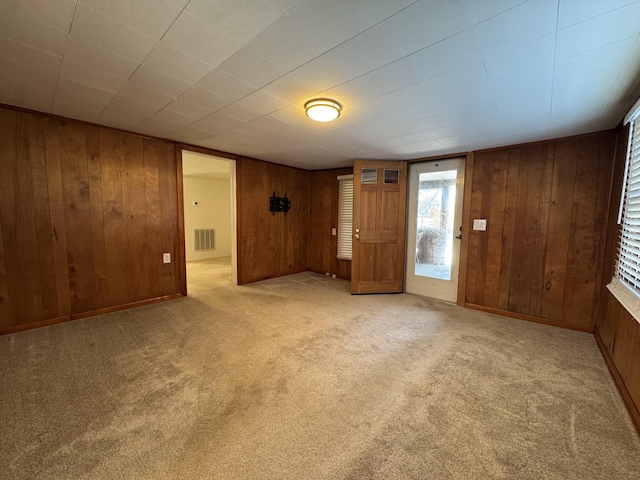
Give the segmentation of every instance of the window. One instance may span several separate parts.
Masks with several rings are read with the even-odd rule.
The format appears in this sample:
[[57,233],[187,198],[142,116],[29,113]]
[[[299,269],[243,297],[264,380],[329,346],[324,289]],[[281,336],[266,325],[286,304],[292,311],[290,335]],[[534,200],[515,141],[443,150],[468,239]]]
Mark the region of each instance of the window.
[[624,121],[629,124],[629,138],[625,170],[625,177],[621,201],[619,219],[621,230],[615,276],[607,287],[620,302],[636,319],[640,322],[640,117],[640,102],[639,100]]
[[617,277],[640,295],[640,126],[637,121],[632,121],[630,124],[626,171],[625,187],[621,204],[621,222],[622,228],[616,272]]
[[352,239],[353,217],[353,175],[342,175],[338,176],[339,188],[338,208],[337,251],[337,259],[351,260],[352,254]]
[[377,169],[373,168],[362,168],[361,173],[361,184],[377,184]]
[[387,184],[399,184],[399,170],[397,169],[384,169],[384,183]]

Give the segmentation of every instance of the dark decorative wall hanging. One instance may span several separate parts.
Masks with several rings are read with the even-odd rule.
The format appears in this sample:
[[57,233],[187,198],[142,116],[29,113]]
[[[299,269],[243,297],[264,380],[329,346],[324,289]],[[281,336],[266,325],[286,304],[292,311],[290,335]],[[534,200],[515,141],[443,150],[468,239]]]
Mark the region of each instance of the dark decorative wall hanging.
[[290,209],[291,205],[291,201],[287,198],[287,194],[283,197],[277,197],[274,190],[273,196],[270,197],[269,208],[273,215],[275,215],[275,212],[284,212],[285,216]]

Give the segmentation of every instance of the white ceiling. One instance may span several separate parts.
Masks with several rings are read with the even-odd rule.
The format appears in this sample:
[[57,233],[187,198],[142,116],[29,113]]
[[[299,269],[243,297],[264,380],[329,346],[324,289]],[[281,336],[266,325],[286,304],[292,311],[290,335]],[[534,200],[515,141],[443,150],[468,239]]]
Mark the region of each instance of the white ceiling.
[[[314,169],[351,165],[353,158],[408,159],[585,133],[614,127],[640,94],[640,1],[619,0],[187,0],[0,0],[0,102],[303,168]],[[328,124],[315,123],[304,115],[303,103],[316,96],[329,96],[344,105],[340,119]]]

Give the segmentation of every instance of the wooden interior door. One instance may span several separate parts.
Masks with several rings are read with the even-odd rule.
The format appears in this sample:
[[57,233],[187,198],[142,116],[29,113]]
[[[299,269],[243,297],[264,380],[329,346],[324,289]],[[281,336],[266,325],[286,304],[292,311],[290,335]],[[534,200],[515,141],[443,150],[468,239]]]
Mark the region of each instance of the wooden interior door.
[[397,293],[403,291],[405,255],[405,223],[407,162],[377,161],[354,161],[354,198],[351,294],[380,293]]

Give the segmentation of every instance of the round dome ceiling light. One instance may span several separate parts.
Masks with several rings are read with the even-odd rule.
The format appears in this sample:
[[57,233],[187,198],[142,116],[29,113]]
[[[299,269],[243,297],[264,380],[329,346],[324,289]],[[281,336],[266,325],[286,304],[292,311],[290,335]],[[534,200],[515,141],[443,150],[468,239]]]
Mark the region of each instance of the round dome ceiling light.
[[339,117],[342,106],[334,100],[321,98],[323,99],[314,99],[306,102],[304,106],[307,116],[316,121],[323,122],[327,122],[332,121]]

